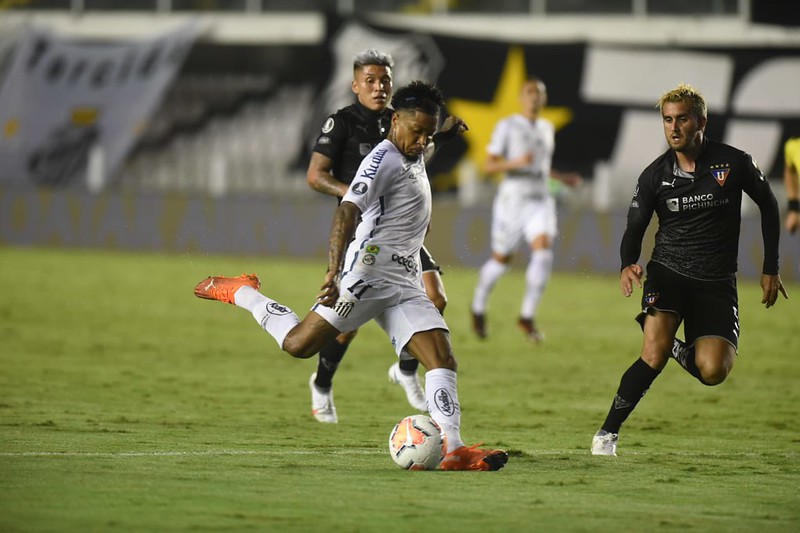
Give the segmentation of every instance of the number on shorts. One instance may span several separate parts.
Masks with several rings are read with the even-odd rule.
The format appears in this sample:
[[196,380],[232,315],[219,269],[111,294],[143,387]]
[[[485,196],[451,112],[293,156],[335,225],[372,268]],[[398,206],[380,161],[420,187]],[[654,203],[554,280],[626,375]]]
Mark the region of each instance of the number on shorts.
[[366,291],[372,287],[372,286],[368,284],[364,284],[364,280],[359,280],[347,289],[351,293],[358,299],[360,300]]

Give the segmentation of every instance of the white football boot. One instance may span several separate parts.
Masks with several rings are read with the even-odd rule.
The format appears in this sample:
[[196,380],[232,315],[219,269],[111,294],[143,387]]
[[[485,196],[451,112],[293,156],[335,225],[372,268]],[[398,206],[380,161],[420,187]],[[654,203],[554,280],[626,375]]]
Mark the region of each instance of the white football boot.
[[616,456],[616,450],[618,438],[618,433],[610,433],[601,429],[593,436],[591,451],[592,455]]
[[312,414],[317,421],[324,423],[337,423],[338,419],[336,410],[333,399],[333,391],[332,386],[329,391],[321,391],[315,384],[316,372],[311,375],[309,382],[309,387],[311,391],[312,403]]
[[388,375],[390,382],[402,386],[405,391],[409,404],[415,409],[422,412],[428,412],[425,394],[422,387],[417,373],[410,375],[403,373],[400,368],[397,362],[389,368]]

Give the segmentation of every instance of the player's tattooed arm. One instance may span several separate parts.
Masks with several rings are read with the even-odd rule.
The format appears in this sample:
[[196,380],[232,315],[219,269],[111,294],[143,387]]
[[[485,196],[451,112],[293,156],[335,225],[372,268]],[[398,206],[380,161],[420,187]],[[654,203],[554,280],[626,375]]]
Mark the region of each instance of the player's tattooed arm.
[[329,268],[317,299],[323,305],[330,306],[334,304],[338,298],[338,281],[347,247],[352,239],[361,211],[356,205],[350,202],[343,201],[337,209],[334,216],[329,239]]

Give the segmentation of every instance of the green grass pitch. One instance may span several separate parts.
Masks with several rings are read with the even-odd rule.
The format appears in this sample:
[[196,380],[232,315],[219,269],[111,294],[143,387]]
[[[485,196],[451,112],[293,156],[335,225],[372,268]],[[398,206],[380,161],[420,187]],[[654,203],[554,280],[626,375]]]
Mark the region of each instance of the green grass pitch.
[[446,314],[459,367],[462,432],[467,442],[506,447],[512,457],[504,470],[488,473],[407,472],[398,468],[387,455],[387,435],[397,421],[412,412],[400,388],[387,382],[386,370],[396,360],[388,341],[374,323],[363,327],[337,375],[335,395],[341,423],[323,426],[311,418],[307,382],[317,360],[293,360],[242,309],[194,298],[193,285],[208,274],[259,273],[266,293],[303,315],[312,302],[324,274],[324,262],[256,257],[232,257],[10,248],[0,250],[0,531],[159,531],[163,530],[346,531],[788,531],[800,531],[800,384],[800,285],[789,285],[790,298],[765,311],[755,282],[740,282],[741,343],[739,359],[728,381],[715,388],[703,387],[671,362],[621,432],[618,458],[592,457],[587,448],[610,404],[622,372],[637,357],[642,335],[633,319],[640,297],[622,298],[615,277],[557,273],[548,288],[538,319],[548,341],[538,347],[525,342],[515,326],[523,275],[515,270],[501,280],[493,296],[489,317],[490,338],[481,343],[468,330],[467,310],[476,271],[445,265],[449,304]]

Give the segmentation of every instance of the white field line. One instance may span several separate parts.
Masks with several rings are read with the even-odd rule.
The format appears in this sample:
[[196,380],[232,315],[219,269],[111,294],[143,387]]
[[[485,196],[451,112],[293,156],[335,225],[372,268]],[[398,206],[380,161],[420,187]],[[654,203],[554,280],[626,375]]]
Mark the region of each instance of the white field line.
[[[317,456],[336,455],[340,456],[367,455],[384,455],[387,451],[371,449],[305,450],[287,450],[283,449],[263,450],[249,450],[221,449],[223,450],[183,451],[130,451],[108,452],[74,451],[40,451],[18,452],[0,452],[0,458],[9,457],[23,458],[27,457],[106,458],[173,457],[236,456]],[[682,456],[700,458],[753,457],[778,457],[791,458],[798,457],[798,453],[793,451],[751,452],[722,452],[668,451],[664,452],[630,451],[625,450],[623,456],[641,456],[646,457],[665,456]],[[528,456],[589,455],[589,450],[573,450],[524,450],[523,453]]]

